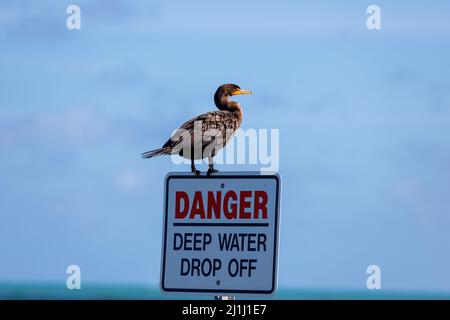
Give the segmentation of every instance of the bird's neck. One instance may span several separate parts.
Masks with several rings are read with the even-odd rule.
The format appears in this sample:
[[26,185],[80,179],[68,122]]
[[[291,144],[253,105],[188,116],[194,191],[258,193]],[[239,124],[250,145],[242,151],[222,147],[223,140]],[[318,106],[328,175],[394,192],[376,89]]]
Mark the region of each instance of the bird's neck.
[[224,111],[236,112],[242,114],[242,109],[239,103],[238,102],[229,100],[228,97],[224,96],[215,96],[214,98],[214,102],[216,105],[217,109]]
[[230,101],[229,98],[224,96],[218,97],[215,96],[214,99],[216,106],[219,110],[232,112],[233,113],[240,119],[242,119],[242,109],[239,103],[234,101]]

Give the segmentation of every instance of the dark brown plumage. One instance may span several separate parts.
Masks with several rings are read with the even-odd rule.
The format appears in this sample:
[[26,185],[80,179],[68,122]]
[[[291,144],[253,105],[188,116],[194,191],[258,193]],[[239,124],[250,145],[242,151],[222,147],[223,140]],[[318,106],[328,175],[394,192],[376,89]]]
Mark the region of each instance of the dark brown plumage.
[[213,165],[213,158],[219,150],[225,146],[236,131],[240,126],[243,116],[242,110],[239,103],[229,100],[229,97],[240,94],[253,94],[248,90],[242,90],[239,86],[232,84],[224,84],[218,88],[214,96],[214,102],[219,111],[209,112],[194,118],[184,123],[160,149],[152,150],[142,154],[142,158],[150,158],[155,156],[171,154],[177,154],[186,158],[191,159],[191,169],[194,174],[199,175],[200,171],[196,170],[194,160],[208,157],[209,164],[208,175],[216,171]]

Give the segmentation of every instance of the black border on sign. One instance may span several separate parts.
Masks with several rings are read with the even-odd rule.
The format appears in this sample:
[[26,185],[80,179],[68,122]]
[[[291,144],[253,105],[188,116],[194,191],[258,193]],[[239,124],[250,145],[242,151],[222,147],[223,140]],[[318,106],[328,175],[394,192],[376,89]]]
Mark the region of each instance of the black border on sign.
[[[278,232],[279,214],[280,209],[279,206],[280,178],[278,174],[272,175],[263,175],[259,174],[241,174],[243,175],[230,174],[211,176],[200,176],[186,175],[168,174],[166,178],[165,185],[164,215],[163,244],[162,265],[160,285],[163,292],[174,292],[197,293],[225,293],[248,294],[262,294],[269,295],[274,294],[277,269]],[[274,233],[275,237],[274,244],[273,262],[272,281],[272,286],[270,290],[225,290],[203,289],[167,288],[164,285],[165,278],[167,231],[168,209],[168,192],[169,182],[171,178],[182,179],[275,179],[276,183],[275,219],[275,228]]]

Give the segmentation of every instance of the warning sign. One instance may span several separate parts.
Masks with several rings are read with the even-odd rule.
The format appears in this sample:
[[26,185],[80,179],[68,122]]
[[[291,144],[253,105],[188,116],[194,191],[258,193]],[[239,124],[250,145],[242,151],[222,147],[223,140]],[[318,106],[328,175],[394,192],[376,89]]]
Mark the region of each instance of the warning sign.
[[221,173],[211,176],[196,176],[176,173],[167,175],[165,183],[165,202],[161,278],[161,288],[163,292],[205,293],[218,295],[225,294],[272,294],[276,291],[278,242],[279,231],[280,180],[279,175],[261,175],[257,173],[236,174],[232,173]]

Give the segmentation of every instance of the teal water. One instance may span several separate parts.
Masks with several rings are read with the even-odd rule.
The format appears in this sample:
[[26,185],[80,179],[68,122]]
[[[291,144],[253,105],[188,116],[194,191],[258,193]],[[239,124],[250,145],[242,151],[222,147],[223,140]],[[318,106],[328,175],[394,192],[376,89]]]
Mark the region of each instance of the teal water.
[[[165,295],[161,294],[158,287],[131,285],[114,285],[92,284],[82,285],[81,290],[67,290],[64,285],[54,284],[20,284],[0,283],[0,299],[210,299],[214,298],[210,296],[176,295]],[[450,299],[450,292],[414,292],[383,290],[343,290],[279,288],[277,292],[271,299],[366,299]],[[268,297],[250,296],[239,296],[238,299],[259,299]]]

